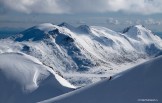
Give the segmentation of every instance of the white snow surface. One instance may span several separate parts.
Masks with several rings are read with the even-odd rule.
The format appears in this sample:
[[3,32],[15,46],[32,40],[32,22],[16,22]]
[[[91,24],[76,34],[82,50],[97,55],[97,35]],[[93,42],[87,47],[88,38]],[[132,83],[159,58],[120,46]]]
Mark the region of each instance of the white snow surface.
[[162,81],[161,83],[162,75],[162,56],[156,58],[129,69],[129,70],[126,71],[113,76],[111,80],[107,79],[82,88],[72,92],[64,94],[63,95],[39,102],[40,103],[129,103],[148,102],[152,102],[161,103],[162,99]]
[[11,53],[4,53],[0,54],[0,103],[33,103],[37,102],[41,100],[47,99],[54,96],[58,96],[59,95],[70,91],[74,88],[76,88],[56,73],[50,68],[46,66],[45,66],[37,59],[28,55],[20,53],[13,53],[9,52]]
[[0,40],[0,53],[13,52],[22,52],[32,56],[36,58],[44,64],[53,68],[53,71],[58,71],[62,76],[73,84],[77,86],[81,86],[95,82],[108,77],[115,74],[123,71],[133,66],[148,60],[154,57],[158,56],[162,54],[162,41],[159,37],[155,35],[149,30],[141,25],[138,25],[127,28],[123,33],[116,32],[104,27],[96,26],[92,26],[82,25],[78,27],[74,27],[66,23],[63,23],[59,25],[54,25],[50,23],[45,23],[30,28],[16,35],[9,38],[3,39]]

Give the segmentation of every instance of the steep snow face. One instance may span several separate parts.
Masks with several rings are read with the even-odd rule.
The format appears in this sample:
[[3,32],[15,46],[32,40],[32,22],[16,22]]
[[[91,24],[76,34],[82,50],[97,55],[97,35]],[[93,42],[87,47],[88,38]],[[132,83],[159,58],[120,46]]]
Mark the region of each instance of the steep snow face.
[[162,76],[162,56],[158,57],[158,58],[151,60],[147,62],[134,67],[122,73],[113,76],[111,80],[107,79],[103,81],[94,84],[77,90],[51,99],[40,102],[41,103],[110,103],[128,103],[147,102],[155,102],[159,103],[162,99],[162,88],[161,90],[162,84],[161,80]]
[[[42,66],[41,66],[39,62],[36,61],[36,62],[24,57],[22,54],[15,54],[9,53],[11,54],[1,54],[0,57],[1,58],[0,61],[1,73],[2,71],[4,76],[5,75],[7,79],[9,79],[19,83],[23,88],[22,88],[24,92],[28,92],[32,91],[31,92],[35,90],[38,86],[39,82],[41,79],[45,79],[50,75],[48,71]],[[33,64],[36,63],[36,66],[34,65],[30,65]],[[39,67],[36,67],[37,65]],[[39,70],[37,69],[40,68]]]
[[[74,27],[66,23],[63,23],[59,25],[47,24],[42,24],[28,29],[20,34],[6,39],[0,40],[0,53],[9,52],[22,52],[37,58],[44,64],[51,67],[55,70],[59,71],[62,75],[72,83],[76,85],[81,85],[91,83],[97,81],[101,79],[120,72],[131,66],[132,66],[147,60],[153,57],[158,56],[162,54],[161,49],[162,51],[162,41],[159,37],[155,35],[149,30],[139,25],[133,26],[125,30],[124,34],[113,31],[107,28],[102,27],[98,26],[92,26],[82,25],[78,27]],[[86,73],[86,76],[82,76]]]
[[71,91],[74,86],[73,86],[60,76],[48,67],[44,66],[39,60],[35,58],[24,54],[18,53],[2,53],[4,54],[0,54],[0,101],[2,103],[30,103],[37,102],[46,98],[46,99],[55,96],[57,96],[64,93]]

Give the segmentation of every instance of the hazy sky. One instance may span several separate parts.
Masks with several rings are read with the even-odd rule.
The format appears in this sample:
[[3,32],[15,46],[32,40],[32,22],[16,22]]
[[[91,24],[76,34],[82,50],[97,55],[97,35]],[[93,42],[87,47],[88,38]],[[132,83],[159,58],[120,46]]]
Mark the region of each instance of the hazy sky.
[[162,0],[0,0],[0,28],[27,28],[37,24],[48,22],[56,24],[58,24],[62,22],[67,22],[75,26],[83,24],[92,25],[98,25],[107,27],[118,31],[128,26],[138,24],[142,24],[151,29],[155,31],[161,31],[162,25]]

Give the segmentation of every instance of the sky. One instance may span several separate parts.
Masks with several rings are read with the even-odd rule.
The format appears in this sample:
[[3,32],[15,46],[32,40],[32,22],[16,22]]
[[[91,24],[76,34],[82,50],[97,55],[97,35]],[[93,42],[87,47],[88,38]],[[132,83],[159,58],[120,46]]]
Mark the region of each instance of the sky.
[[120,31],[126,27],[133,25],[140,24],[141,24],[145,26],[154,31],[161,31],[162,33],[161,27],[162,29],[162,0],[0,0],[0,29],[25,29],[38,24],[49,22],[47,23],[59,24],[63,22],[66,22],[72,25],[76,26],[84,24],[88,25],[92,25],[103,26],[112,29],[116,31]]

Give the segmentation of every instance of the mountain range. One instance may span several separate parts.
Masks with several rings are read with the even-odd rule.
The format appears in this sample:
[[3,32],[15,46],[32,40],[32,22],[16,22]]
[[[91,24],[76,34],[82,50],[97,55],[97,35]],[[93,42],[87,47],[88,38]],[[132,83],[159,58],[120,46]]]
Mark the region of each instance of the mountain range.
[[52,67],[56,71],[63,75],[65,79],[66,79],[73,84],[77,86],[81,86],[89,84],[100,80],[120,72],[125,70],[130,67],[138,64],[148,60],[151,58],[158,56],[162,54],[161,49],[162,51],[162,42],[161,38],[154,34],[148,29],[141,25],[137,25],[129,27],[124,29],[122,33],[113,31],[107,28],[98,26],[92,26],[82,25],[78,27],[75,27],[69,24],[65,23],[58,25],[54,25],[50,23],[45,23],[30,28],[16,35],[0,40],[1,45],[0,48],[0,53],[11,52],[21,52],[34,57],[40,60],[44,65]]
[[[86,93],[86,89],[77,90],[76,89],[96,82],[108,78],[113,77],[114,82],[113,86],[122,85],[128,85],[127,83],[122,84],[122,81],[126,83],[126,80],[134,80],[138,83],[136,79],[130,79],[127,78],[131,78],[135,78],[135,76],[131,77],[131,73],[126,76],[120,78],[120,75],[116,76],[118,74],[124,75],[121,72],[132,70],[132,75],[138,75],[132,67],[160,56],[162,53],[162,39],[156,35],[150,30],[141,25],[136,25],[125,28],[122,32],[116,32],[107,28],[99,26],[94,26],[82,25],[78,27],[75,27],[67,23],[63,23],[59,25],[55,25],[50,23],[45,23],[30,28],[15,35],[10,36],[0,40],[0,92],[0,102],[11,103],[33,103],[45,100],[53,102],[55,101],[55,99],[49,100],[47,99],[61,95],[68,92],[76,90],[76,94],[79,90],[81,93],[77,98],[83,94]],[[97,82],[106,85],[104,86],[111,84],[112,83],[102,82]],[[145,74],[139,74],[142,79]],[[112,94],[111,90],[108,89],[105,94],[110,91]],[[153,72],[152,68],[148,73]],[[146,64],[140,68],[145,68]],[[61,99],[60,103],[65,102]],[[121,79],[126,77],[127,79],[123,80]],[[101,88],[97,86],[98,91]],[[145,69],[142,69],[141,72],[145,71]],[[96,88],[92,86],[92,90]],[[126,92],[126,96],[130,94]],[[87,91],[91,91],[89,88]],[[71,96],[68,98],[74,98]],[[148,61],[147,65],[150,63]],[[90,95],[92,93],[87,93]],[[138,69],[137,72],[140,72]],[[74,99],[74,103],[76,102]]]

